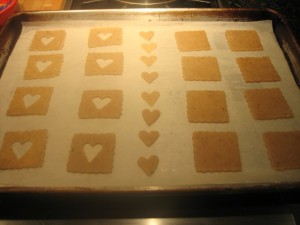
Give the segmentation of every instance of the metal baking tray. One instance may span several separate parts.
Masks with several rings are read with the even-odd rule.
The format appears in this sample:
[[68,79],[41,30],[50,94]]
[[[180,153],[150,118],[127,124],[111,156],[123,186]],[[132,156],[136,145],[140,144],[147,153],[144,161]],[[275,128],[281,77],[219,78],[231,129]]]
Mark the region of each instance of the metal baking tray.
[[[298,44],[289,27],[287,22],[283,16],[274,11],[266,9],[170,9],[141,9],[129,10],[100,10],[78,11],[65,11],[35,12],[23,13],[17,14],[10,19],[3,28],[0,34],[0,77],[1,77],[7,61],[22,31],[22,22],[31,22],[48,21],[55,22],[72,20],[138,20],[165,21],[241,21],[239,22],[249,21],[272,20],[274,33],[290,67],[296,83],[300,88],[300,49]],[[292,189],[300,187],[300,182],[286,183],[278,182],[280,183],[233,184],[235,185],[208,185],[181,187],[175,187],[169,186],[165,187],[155,186],[151,186],[132,188],[115,188],[111,189],[83,188],[60,188],[18,187],[0,187],[0,193],[26,193],[30,192],[37,193],[66,193],[107,193],[163,193],[194,192],[234,192],[260,190],[281,190]]]

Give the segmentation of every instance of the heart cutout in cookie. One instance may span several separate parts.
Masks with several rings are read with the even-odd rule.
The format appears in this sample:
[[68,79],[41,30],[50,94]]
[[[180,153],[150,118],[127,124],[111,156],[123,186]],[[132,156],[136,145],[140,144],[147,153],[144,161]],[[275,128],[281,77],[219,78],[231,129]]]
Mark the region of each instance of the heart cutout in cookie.
[[139,136],[140,138],[146,146],[150,146],[156,141],[159,136],[159,132],[157,131],[151,131],[149,132],[144,130],[139,132]]
[[52,61],[37,61],[36,64],[36,66],[39,72],[42,72],[48,68],[52,63]]
[[160,115],[160,111],[159,110],[155,110],[151,111],[147,109],[146,109],[144,110],[143,110],[142,114],[144,119],[148,126],[150,126],[158,119]]
[[100,152],[102,151],[103,147],[101,144],[97,144],[93,146],[89,144],[85,144],[83,148],[83,151],[88,161],[89,162],[93,161]]
[[24,96],[23,99],[24,104],[26,108],[27,108],[37,102],[41,97],[41,95],[37,94],[36,95],[28,94]]
[[17,159],[21,159],[28,151],[31,148],[32,144],[30,141],[27,141],[23,143],[17,142],[16,142],[12,145],[12,149],[14,153],[17,158]]
[[96,35],[103,41],[107,40],[108,39],[112,36],[112,33],[100,33]]
[[156,103],[160,96],[160,93],[158,91],[154,91],[150,93],[147,92],[143,92],[141,95],[141,96],[144,100],[149,106],[153,106]]
[[159,158],[155,155],[151,155],[151,156],[147,158],[143,157],[140,157],[137,162],[138,165],[143,171],[146,175],[151,176],[155,171],[157,167],[159,162]]
[[49,44],[56,38],[52,36],[49,37],[42,37],[41,39],[41,43],[42,41],[43,45],[47,46]]
[[157,57],[153,55],[149,56],[141,56],[140,58],[143,63],[149,67],[153,65],[157,59]]
[[108,66],[113,63],[114,60],[110,59],[104,59],[100,58],[96,60],[97,64],[102,68],[104,68]]
[[142,49],[143,49],[148,53],[150,53],[157,48],[157,44],[155,43],[144,43],[141,45]]
[[141,75],[144,80],[148,83],[150,84],[160,75],[156,72],[149,72],[151,73],[147,72],[143,72]]
[[145,32],[146,31],[141,31],[139,34],[142,38],[148,41],[149,41],[153,38],[154,34],[154,32],[153,31],[149,31]]
[[92,99],[93,103],[98,110],[102,109],[104,107],[109,104],[112,100],[111,98],[104,98],[96,97]]

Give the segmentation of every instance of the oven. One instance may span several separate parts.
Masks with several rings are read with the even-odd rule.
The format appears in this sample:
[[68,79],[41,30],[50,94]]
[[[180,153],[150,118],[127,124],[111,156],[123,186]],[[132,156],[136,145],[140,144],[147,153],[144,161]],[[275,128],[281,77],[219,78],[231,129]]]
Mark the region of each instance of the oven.
[[[18,225],[29,224],[34,225],[47,224],[51,225],[74,224],[96,224],[125,225],[129,224],[138,225],[194,225],[198,224],[209,225],[271,224],[278,225],[293,225],[300,224],[300,200],[299,185],[293,186],[275,187],[261,186],[257,188],[248,187],[240,189],[223,188],[221,191],[215,188],[204,190],[157,190],[153,189],[141,190],[127,190],[121,192],[106,190],[99,192],[77,188],[70,190],[58,189],[53,192],[43,189],[23,189],[18,187],[0,194],[0,225]],[[292,1],[276,1],[216,0],[150,0],[146,1],[130,0],[66,0],[64,10],[118,9],[130,9],[149,8],[153,9],[170,8],[184,9],[195,8],[272,8],[285,14],[295,36],[299,41],[299,15],[292,5]]]

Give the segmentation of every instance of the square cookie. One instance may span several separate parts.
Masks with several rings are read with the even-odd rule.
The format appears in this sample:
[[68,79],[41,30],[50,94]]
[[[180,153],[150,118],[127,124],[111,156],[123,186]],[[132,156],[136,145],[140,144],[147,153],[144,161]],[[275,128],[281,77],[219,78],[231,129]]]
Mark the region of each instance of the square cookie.
[[245,90],[244,94],[252,115],[256,120],[266,120],[277,119],[290,118],[294,116],[290,108],[281,92],[279,88],[272,88],[270,89],[257,89]]
[[109,133],[107,134],[75,134],[72,140],[71,149],[69,155],[67,166],[67,171],[75,173],[111,173],[113,168],[113,160],[116,142],[115,134]]
[[88,90],[83,92],[79,109],[79,118],[83,119],[94,118],[119,119],[121,115],[122,111],[122,107],[123,95],[122,91],[118,90]]
[[178,48],[180,52],[199,51],[201,51],[210,50],[211,48],[206,35],[206,32],[202,30],[199,30],[195,31],[185,31],[175,32],[175,36],[177,47]]
[[90,30],[89,38],[88,39],[88,47],[91,48],[101,47],[105,46],[122,45],[122,29],[120,28],[108,28],[104,27],[102,28],[94,28]]
[[0,151],[0,169],[12,169],[35,168],[42,167],[44,160],[48,135],[47,130],[35,130],[31,131],[25,131],[21,132],[17,131],[4,133],[5,134]]
[[238,138],[235,132],[204,132],[201,131],[193,133],[194,158],[195,166],[197,172],[234,172],[241,171],[241,165],[240,154],[239,149]]
[[227,108],[226,100],[226,96],[224,91],[218,91],[208,90],[206,91],[187,91],[186,95],[187,103],[187,113],[188,121],[192,123],[225,123],[229,122],[229,118]]
[[260,39],[256,31],[254,30],[226,30],[225,33],[230,50],[235,51],[262,51],[263,49]]
[[287,131],[285,132],[267,132],[263,134],[264,143],[267,149],[268,155],[273,169],[279,171],[294,169],[300,169],[300,131]]
[[46,115],[48,111],[49,103],[52,95],[53,89],[53,87],[20,87],[15,90],[15,91],[14,95],[7,111],[7,115],[10,116],[33,115]]
[[182,71],[184,80],[189,81],[220,81],[221,79],[221,75],[217,59],[216,57],[200,57],[184,56],[181,58],[182,66]]
[[30,51],[48,51],[59,50],[63,49],[66,33],[64,30],[49,30],[47,31],[37,31],[34,36],[33,40],[30,47]]
[[29,56],[27,64],[24,73],[24,80],[41,79],[45,79],[54,77],[59,76],[61,68],[63,61],[63,55],[61,54],[52,54],[48,55],[33,55]]
[[88,53],[85,66],[85,75],[89,76],[92,75],[122,75],[123,71],[123,54],[121,53],[115,52],[117,53]]
[[254,82],[269,82],[280,81],[281,79],[274,67],[269,57],[241,57],[236,59],[236,61],[239,67],[245,81],[249,83]]

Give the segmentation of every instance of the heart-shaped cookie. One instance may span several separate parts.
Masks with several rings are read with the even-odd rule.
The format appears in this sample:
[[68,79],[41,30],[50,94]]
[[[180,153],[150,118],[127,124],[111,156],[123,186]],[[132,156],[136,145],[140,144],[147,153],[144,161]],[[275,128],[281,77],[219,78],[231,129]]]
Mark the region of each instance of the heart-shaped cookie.
[[143,157],[140,157],[137,162],[138,165],[143,171],[146,175],[151,176],[155,171],[157,167],[159,162],[159,158],[155,155],[151,155],[151,156],[147,158]]
[[89,144],[85,144],[83,148],[83,151],[88,161],[89,162],[93,161],[100,152],[102,151],[103,147],[101,144],[97,144],[93,146]]
[[159,110],[155,110],[151,111],[147,109],[144,109],[142,113],[144,119],[148,126],[150,126],[158,119],[160,115],[160,111]]
[[157,131],[151,131],[149,132],[144,130],[139,132],[139,136],[140,138],[146,146],[150,146],[156,141],[159,136],[159,132]]
[[17,142],[16,142],[12,145],[12,149],[15,155],[18,159],[20,159],[27,153],[30,148],[31,148],[32,144],[30,141],[28,141],[23,143]]
[[112,100],[111,98],[104,98],[96,97],[92,99],[93,103],[99,111],[101,109],[104,107],[109,104]]
[[47,46],[49,44],[56,38],[52,36],[49,37],[42,37],[41,39],[41,43],[42,41],[43,45]]
[[153,106],[156,103],[160,96],[160,93],[158,91],[154,91],[150,93],[147,92],[143,92],[141,95],[141,96],[144,100],[149,106]]
[[147,72],[143,72],[141,75],[144,80],[148,83],[150,84],[160,75],[156,72],[149,72],[151,73]]
[[142,38],[148,41],[149,41],[153,38],[154,34],[154,32],[152,31],[141,31],[139,34]]
[[144,49],[147,53],[151,53],[153,50],[157,48],[157,44],[155,43],[145,43],[141,44],[142,49]]
[[23,99],[24,104],[26,108],[27,108],[37,102],[41,97],[41,95],[38,95],[40,94],[35,95],[28,94],[24,96]]
[[143,63],[149,67],[153,65],[157,59],[157,57],[153,55],[149,56],[141,56],[140,58]]
[[39,72],[42,72],[48,68],[52,63],[52,61],[37,61],[36,64],[36,66]]

